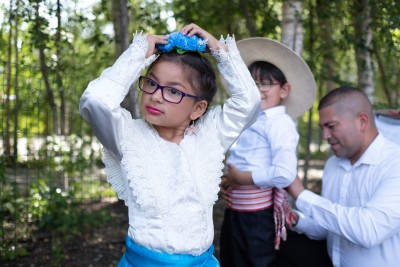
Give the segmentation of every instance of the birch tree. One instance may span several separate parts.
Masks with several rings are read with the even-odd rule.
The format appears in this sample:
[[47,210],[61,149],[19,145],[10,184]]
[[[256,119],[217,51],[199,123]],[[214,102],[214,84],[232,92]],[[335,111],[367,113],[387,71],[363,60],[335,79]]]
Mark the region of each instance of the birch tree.
[[281,28],[282,26],[281,42],[292,49],[296,54],[301,55],[303,48],[303,42],[304,36],[303,32],[302,17],[301,18],[302,10],[302,0],[287,0],[283,2],[282,15],[282,23]]
[[372,65],[371,59],[372,43],[372,39],[373,35],[371,25],[372,21],[371,16],[371,9],[370,5],[369,0],[354,0],[353,16],[354,20],[355,44],[355,49],[356,59],[358,71],[358,86],[368,97],[371,102],[374,103],[374,85]]
[[[282,11],[282,26],[281,42],[290,48],[298,55],[301,57],[303,48],[303,44],[304,36],[303,32],[302,13],[302,0],[289,0],[283,2]],[[306,138],[307,144],[305,148],[305,160],[303,168],[304,172],[303,183],[306,187],[308,180],[308,174],[309,164],[311,157],[310,145],[312,138],[312,108],[308,114],[308,119],[307,132]]]
[[[10,100],[11,96],[12,64],[12,51],[13,29],[13,8],[14,4],[12,0],[10,0],[9,7],[9,15],[8,19],[9,25],[8,41],[7,60],[7,66],[6,64],[7,70],[6,84],[5,103],[5,118],[10,118],[11,112],[11,105]],[[9,161],[11,158],[11,147],[10,132],[11,124],[9,119],[6,119],[5,122],[3,144],[4,142],[4,153]]]
[[18,131],[19,121],[18,117],[19,113],[19,101],[20,103],[19,96],[19,47],[18,49],[19,23],[20,18],[19,16],[20,0],[16,0],[14,31],[14,60],[15,68],[14,66],[15,71],[14,84],[14,93],[15,97],[14,102],[14,127],[13,134],[14,132],[13,139],[13,156],[14,154],[13,160],[15,164],[18,156]]

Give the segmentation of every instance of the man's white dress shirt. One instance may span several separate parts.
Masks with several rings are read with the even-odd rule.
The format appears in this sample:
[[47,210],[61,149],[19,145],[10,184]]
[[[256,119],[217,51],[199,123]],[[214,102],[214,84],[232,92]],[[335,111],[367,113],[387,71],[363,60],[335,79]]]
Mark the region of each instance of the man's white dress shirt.
[[307,190],[303,191],[299,196],[296,202],[297,208],[301,211],[299,220],[294,230],[306,233],[310,238],[321,239],[327,238],[327,248],[334,266],[341,267],[400,267],[400,147],[379,134],[356,163],[352,166],[349,160],[332,156],[327,162],[323,173],[322,197]]

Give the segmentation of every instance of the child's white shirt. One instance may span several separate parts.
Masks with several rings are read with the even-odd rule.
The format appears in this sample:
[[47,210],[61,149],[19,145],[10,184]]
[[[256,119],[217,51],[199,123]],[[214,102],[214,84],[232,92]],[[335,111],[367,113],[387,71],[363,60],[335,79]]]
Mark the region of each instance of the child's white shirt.
[[242,133],[230,150],[230,155],[227,161],[242,171],[251,171],[254,184],[262,188],[273,187],[284,188],[291,184],[297,175],[297,149],[299,138],[295,123],[285,111],[285,106],[280,105],[260,112],[257,121]]

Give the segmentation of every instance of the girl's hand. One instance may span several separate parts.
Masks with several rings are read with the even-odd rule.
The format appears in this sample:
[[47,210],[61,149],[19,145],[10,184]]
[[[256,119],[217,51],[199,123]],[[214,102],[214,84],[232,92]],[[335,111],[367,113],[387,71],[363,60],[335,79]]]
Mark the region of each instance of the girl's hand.
[[197,36],[202,38],[207,41],[207,46],[208,50],[218,50],[222,48],[226,51],[228,50],[227,49],[226,45],[220,42],[213,36],[209,33],[198,26],[198,25],[191,23],[191,24],[184,26],[181,31],[184,35],[190,36],[197,35]]
[[155,46],[157,45],[155,44],[168,44],[168,40],[169,36],[167,35],[156,35],[148,34],[146,38],[148,42],[149,43],[147,52],[146,53],[146,58],[158,52],[158,51]]

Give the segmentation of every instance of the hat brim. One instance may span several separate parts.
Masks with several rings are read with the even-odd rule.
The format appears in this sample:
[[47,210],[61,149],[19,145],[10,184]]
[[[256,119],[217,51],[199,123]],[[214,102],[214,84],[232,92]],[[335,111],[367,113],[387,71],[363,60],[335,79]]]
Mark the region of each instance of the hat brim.
[[305,61],[289,48],[281,43],[271,39],[259,37],[254,37],[238,41],[237,46],[244,61],[248,67],[256,61],[266,61],[273,64],[282,71],[291,87],[291,91],[288,97],[282,101],[282,104],[286,106],[286,111],[288,115],[295,119],[311,108],[316,97],[316,85],[314,77],[311,71]]

